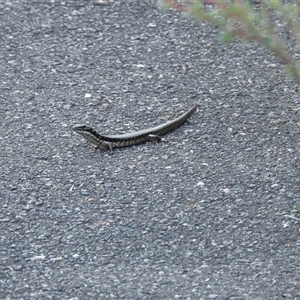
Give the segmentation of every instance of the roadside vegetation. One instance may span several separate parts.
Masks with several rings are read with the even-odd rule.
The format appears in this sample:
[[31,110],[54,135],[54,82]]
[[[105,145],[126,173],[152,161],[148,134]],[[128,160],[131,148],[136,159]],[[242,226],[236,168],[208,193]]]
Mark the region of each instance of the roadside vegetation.
[[300,83],[300,66],[299,62],[300,54],[300,26],[299,22],[300,4],[300,0],[283,1],[279,0],[216,0],[187,0],[183,1],[169,0],[158,0],[160,6],[178,11],[184,13],[200,20],[216,26],[221,30],[220,39],[224,42],[229,42],[237,39],[241,39],[248,42],[256,42],[273,53],[285,64],[287,73],[297,82]]

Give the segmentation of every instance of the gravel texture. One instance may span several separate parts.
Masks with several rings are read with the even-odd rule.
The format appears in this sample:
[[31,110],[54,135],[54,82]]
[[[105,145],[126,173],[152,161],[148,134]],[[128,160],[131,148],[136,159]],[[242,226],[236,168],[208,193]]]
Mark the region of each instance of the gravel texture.
[[[240,43],[219,44],[217,29],[170,11],[165,11],[148,1],[98,1],[5,0],[0,2],[0,143],[1,149],[0,194],[1,202],[0,223],[1,229],[0,252],[0,299],[229,299],[233,300],[260,299],[300,299],[300,216],[296,211],[300,204],[299,133],[300,112],[299,85],[287,78],[279,61],[256,45]],[[170,143],[150,143],[116,150],[113,155],[95,149],[80,136],[72,132],[72,125],[79,123],[91,124],[104,133],[112,134],[150,127],[180,115],[196,103],[201,105],[189,122],[167,136],[174,141]]]

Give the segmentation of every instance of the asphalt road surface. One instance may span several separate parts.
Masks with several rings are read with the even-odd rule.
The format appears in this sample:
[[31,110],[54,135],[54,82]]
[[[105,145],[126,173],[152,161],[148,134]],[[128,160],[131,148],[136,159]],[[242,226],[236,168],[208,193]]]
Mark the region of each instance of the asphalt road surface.
[[[0,249],[0,299],[228,299],[235,300],[258,299],[300,299],[300,213],[299,145],[300,113],[299,85],[287,77],[279,60],[256,45],[242,43],[222,44],[218,42],[218,30],[206,24],[192,20],[175,12],[162,10],[149,1],[110,1],[70,0],[66,1],[44,0],[1,0],[0,5],[0,197],[1,204],[0,219],[1,232]],[[74,124],[86,123],[107,134],[122,133],[158,125],[180,115],[197,103],[199,107],[187,123],[168,135],[170,143],[149,143],[116,150],[113,155],[95,149],[71,129]]]

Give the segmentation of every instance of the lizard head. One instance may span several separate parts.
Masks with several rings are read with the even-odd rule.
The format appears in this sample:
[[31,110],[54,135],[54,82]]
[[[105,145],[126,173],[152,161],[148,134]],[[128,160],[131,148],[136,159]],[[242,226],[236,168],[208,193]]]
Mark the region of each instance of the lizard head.
[[87,140],[92,143],[98,145],[101,140],[101,135],[94,129],[90,126],[83,124],[78,124],[74,126],[73,126],[72,130],[81,135]]

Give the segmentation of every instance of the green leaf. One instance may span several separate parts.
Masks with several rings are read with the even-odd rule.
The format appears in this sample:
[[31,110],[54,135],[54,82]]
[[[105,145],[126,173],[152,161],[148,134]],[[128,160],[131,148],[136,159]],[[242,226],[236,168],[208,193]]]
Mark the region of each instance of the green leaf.
[[231,32],[222,32],[220,36],[220,41],[223,43],[228,43],[234,41],[236,37],[235,33]]
[[290,76],[291,79],[295,79],[295,80],[299,81],[300,76],[300,72],[299,68],[295,65],[290,65],[285,68],[286,73]]
[[201,8],[200,3],[196,2],[194,2],[191,7],[191,10],[190,11],[192,15],[200,15],[201,11]]
[[282,8],[282,2],[278,0],[269,0],[270,5],[274,8],[274,9],[279,10]]

